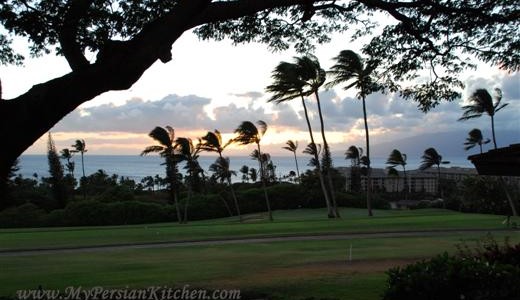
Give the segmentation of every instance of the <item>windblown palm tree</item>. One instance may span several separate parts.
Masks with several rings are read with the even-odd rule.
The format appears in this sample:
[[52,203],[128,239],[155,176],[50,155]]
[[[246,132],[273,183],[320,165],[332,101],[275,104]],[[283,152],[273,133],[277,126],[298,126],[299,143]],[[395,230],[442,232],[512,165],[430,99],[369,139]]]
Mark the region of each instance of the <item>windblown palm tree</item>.
[[67,162],[65,165],[69,174],[72,178],[74,178],[74,174],[75,164],[73,160],[72,159],[73,155],[73,151],[69,151],[71,150],[67,148],[65,148],[60,151],[60,156],[61,158],[66,160]]
[[[301,69],[297,64],[285,62],[280,62],[272,73],[273,84],[268,86],[265,90],[274,94],[267,102],[274,102],[277,104],[292,100],[297,98],[301,99],[305,117],[312,145],[315,144],[312,128],[310,122],[307,108],[304,97],[312,94],[312,91],[303,91],[306,83],[301,77]],[[331,204],[330,198],[325,184],[324,177],[321,171],[321,166],[318,155],[315,158],[317,164],[316,167],[319,172],[318,172],[320,184],[326,204],[329,218],[336,217],[336,213]]]
[[160,144],[146,147],[142,152],[141,155],[142,156],[152,153],[159,153],[160,156],[164,158],[166,167],[166,176],[168,183],[169,190],[171,198],[175,204],[178,222],[182,224],[182,219],[180,207],[178,201],[178,164],[181,159],[181,157],[176,149],[175,138],[175,133],[173,128],[167,125],[165,128],[159,127],[155,127],[148,135]]
[[466,142],[464,143],[465,147],[464,148],[466,151],[478,145],[480,149],[480,153],[482,154],[482,145],[486,144],[490,142],[490,139],[484,139],[482,133],[480,129],[474,128],[468,133],[468,137],[466,138]]
[[317,102],[318,112],[320,123],[321,134],[323,143],[323,157],[321,165],[323,170],[322,170],[327,180],[331,200],[334,212],[336,217],[340,217],[335,197],[334,188],[330,170],[332,167],[332,160],[329,146],[326,138],[325,131],[324,121],[321,107],[321,103],[318,92],[320,87],[325,83],[326,77],[326,73],[324,69],[322,69],[318,60],[315,56],[307,55],[308,56],[298,57],[295,58],[296,64],[298,66],[300,78],[305,82],[304,87],[304,94],[313,94]]
[[293,153],[295,161],[296,168],[297,174],[298,182],[300,182],[300,175],[297,157],[296,153],[298,146],[298,142],[296,141],[288,140],[286,143],[287,146],[281,147],[284,149],[289,151]]
[[[221,133],[215,129],[214,132],[208,131],[206,135],[202,139],[201,143],[199,144],[199,148],[203,151],[210,152],[214,152],[218,153],[220,159],[222,160],[223,156],[222,154],[225,148],[233,142],[231,140],[224,144],[222,138]],[[240,208],[238,202],[231,180],[231,175],[233,175],[233,172],[224,172],[224,174],[229,174],[229,177],[225,178],[227,182],[231,192],[237,214],[239,218],[240,222],[242,222],[242,217],[240,212]],[[224,167],[226,166],[221,160],[221,166]],[[229,167],[229,164],[226,165]]]
[[399,172],[398,174],[397,168],[396,170],[395,167],[389,167],[388,166],[387,171],[388,176],[393,177],[394,177],[398,180],[395,181],[395,184],[393,190],[396,192],[398,192]]
[[[494,148],[497,149],[497,145],[494,124],[494,117],[497,112],[508,105],[508,103],[501,103],[502,97],[503,95],[501,89],[495,88],[495,101],[494,103],[492,97],[486,89],[477,89],[468,100],[473,104],[461,107],[465,110],[459,121],[461,121],[480,117],[483,113],[487,113],[491,119],[492,138],[493,140]],[[517,217],[517,212],[511,195],[510,194],[502,177],[499,177],[499,180],[511,207],[513,215]]]
[[182,160],[186,161],[186,170],[188,171],[188,175],[186,181],[188,188],[188,196],[186,201],[184,205],[184,214],[183,223],[188,223],[188,208],[192,195],[194,188],[195,182],[202,170],[198,162],[198,160],[200,149],[199,147],[195,147],[191,139],[190,138],[178,137],[175,142]]
[[273,218],[269,199],[266,186],[267,176],[265,173],[265,168],[260,145],[261,140],[267,129],[267,125],[264,121],[260,120],[257,123],[258,127],[250,121],[245,121],[241,123],[235,131],[237,135],[232,141],[241,145],[256,144],[258,153],[258,159],[260,170],[260,176],[264,192],[264,195],[270,221],[273,221]]
[[[308,166],[316,167],[319,166],[320,160],[319,162],[319,158],[318,158],[321,152],[321,146],[322,145],[318,144],[311,143],[306,146],[306,148],[301,152],[305,154],[311,155],[311,158],[308,164]],[[320,172],[319,169],[316,168],[317,171]]]
[[236,171],[230,169],[230,161],[228,157],[218,157],[215,162],[211,165],[210,164],[209,170],[214,173],[213,174],[216,180],[222,183],[229,180],[228,179],[232,176],[236,176]]
[[398,150],[394,149],[390,154],[387,160],[386,164],[390,165],[389,166],[389,170],[390,168],[394,168],[397,166],[401,166],[403,170],[404,178],[404,180],[405,200],[407,199],[408,191],[409,187],[408,182],[406,170],[407,159],[407,155],[402,153]]
[[74,142],[76,143],[71,146],[75,149],[71,151],[74,153],[80,153],[81,157],[82,169],[82,173],[83,177],[85,177],[84,158],[84,153],[86,153],[87,152],[85,140],[81,139],[80,141],[79,139]]
[[332,86],[344,83],[348,84],[343,88],[347,90],[353,87],[358,90],[357,96],[362,102],[366,144],[366,155],[368,163],[367,168],[367,180],[368,184],[367,193],[367,203],[368,215],[372,217],[373,213],[371,207],[371,174],[370,151],[370,146],[369,131],[367,119],[366,101],[366,97],[370,94],[377,91],[382,90],[382,86],[378,84],[374,76],[377,65],[375,62],[371,61],[366,62],[357,54],[350,50],[342,50],[338,56],[334,58],[336,62],[329,72],[333,76],[333,80],[327,86]]
[[351,145],[345,153],[345,158],[351,161],[351,191],[359,191],[361,187],[361,174],[366,175],[367,158],[363,154],[363,148]]
[[424,152],[421,165],[419,167],[420,170],[423,171],[434,166],[435,165],[437,166],[438,184],[438,192],[440,197],[442,197],[441,180],[441,176],[440,165],[443,164],[448,164],[451,162],[442,160],[442,156],[437,152],[435,148],[429,148],[424,151]]
[[478,89],[470,96],[469,101],[472,103],[461,108],[465,111],[460,119],[459,117],[459,121],[463,121],[479,117],[486,113],[490,116],[491,120],[492,137],[495,150],[497,147],[494,123],[494,117],[497,112],[508,105],[508,103],[501,103],[502,97],[502,91],[496,87],[495,92],[495,102],[493,102],[493,98],[486,89]]

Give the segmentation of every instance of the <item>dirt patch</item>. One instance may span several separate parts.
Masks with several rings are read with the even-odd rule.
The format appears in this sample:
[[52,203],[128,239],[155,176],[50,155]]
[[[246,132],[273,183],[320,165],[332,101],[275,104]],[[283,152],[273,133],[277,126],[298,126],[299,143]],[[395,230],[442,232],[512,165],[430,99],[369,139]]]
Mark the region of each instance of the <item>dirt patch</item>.
[[275,267],[266,269],[241,277],[220,279],[216,281],[212,281],[209,285],[217,287],[247,287],[269,285],[276,285],[284,282],[293,281],[299,281],[313,279],[315,280],[321,277],[350,277],[357,274],[372,273],[382,273],[393,267],[406,265],[420,260],[420,258],[412,258],[408,259],[391,259],[369,260],[361,260],[348,262],[346,261],[334,261],[316,262],[286,267]]

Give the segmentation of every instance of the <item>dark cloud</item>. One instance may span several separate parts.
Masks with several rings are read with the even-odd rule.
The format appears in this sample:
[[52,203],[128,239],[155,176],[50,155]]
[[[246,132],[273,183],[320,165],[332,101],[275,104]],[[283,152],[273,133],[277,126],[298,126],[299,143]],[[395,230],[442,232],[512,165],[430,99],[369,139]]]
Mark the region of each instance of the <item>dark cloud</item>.
[[249,91],[251,92],[239,93],[231,93],[230,95],[237,97],[248,98],[254,101],[264,96],[264,94],[260,92],[254,91]]

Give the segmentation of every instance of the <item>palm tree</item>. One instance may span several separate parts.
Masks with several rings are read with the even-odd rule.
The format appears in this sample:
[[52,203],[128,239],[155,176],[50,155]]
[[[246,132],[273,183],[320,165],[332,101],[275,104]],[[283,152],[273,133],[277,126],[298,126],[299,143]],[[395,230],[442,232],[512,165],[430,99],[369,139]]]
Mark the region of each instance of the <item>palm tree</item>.
[[67,161],[66,165],[65,165],[69,174],[72,178],[74,178],[74,174],[75,164],[73,160],[72,162],[73,153],[74,152],[67,148],[65,148],[60,151],[60,156],[61,158],[66,160]]
[[281,147],[284,149],[289,151],[293,153],[295,161],[296,168],[297,174],[298,182],[300,182],[300,175],[297,157],[296,154],[296,153],[298,146],[298,141],[296,141],[288,140],[286,143],[287,146]]
[[214,173],[214,175],[215,179],[221,183],[228,181],[228,179],[232,176],[236,176],[236,171],[232,170],[230,170],[230,161],[228,157],[218,157],[215,162],[211,165],[210,164],[209,170]]
[[239,170],[240,173],[242,173],[242,182],[248,182],[249,180],[249,167],[247,165],[243,165]]
[[[368,163],[367,161],[367,157],[363,155],[363,148],[351,145],[345,153],[345,158],[351,160],[351,191],[359,191],[361,184],[361,176],[362,174],[366,175],[366,168]],[[365,189],[368,190],[368,181]]]
[[494,124],[494,115],[500,110],[508,105],[508,103],[501,104],[502,96],[502,91],[496,87],[495,92],[495,101],[494,103],[492,97],[486,89],[478,89],[470,96],[469,101],[471,104],[461,107],[465,111],[460,119],[459,117],[459,121],[463,121],[471,119],[480,117],[483,113],[487,113],[491,117],[491,121],[492,137],[495,150],[497,147]]
[[267,174],[265,174],[264,159],[263,160],[260,144],[261,140],[267,129],[267,125],[264,121],[260,120],[257,123],[258,127],[250,121],[244,121],[239,125],[235,131],[237,135],[232,141],[241,145],[256,144],[258,153],[258,159],[260,171],[260,176],[264,193],[267,208],[270,221],[273,221],[273,218],[270,204],[266,186]]
[[320,155],[322,149],[320,144],[317,144],[311,143],[306,146],[306,148],[301,152],[305,154],[311,155],[311,158],[308,164],[308,166],[310,166],[315,167],[318,173],[320,173],[320,170],[316,167],[318,167],[320,163],[319,158],[315,158]]
[[188,223],[188,208],[192,195],[196,179],[202,171],[202,170],[198,162],[198,160],[200,149],[199,147],[195,147],[191,139],[189,138],[180,137],[176,139],[175,143],[179,150],[179,153],[184,161],[186,161],[186,168],[188,172],[188,176],[186,180],[188,188],[188,196],[184,206],[184,214],[183,223]]
[[322,69],[318,60],[315,56],[308,55],[301,57],[296,57],[295,60],[298,67],[300,79],[305,83],[304,88],[308,91],[304,91],[304,94],[313,94],[317,102],[318,112],[320,123],[321,134],[323,143],[323,157],[322,166],[324,174],[327,179],[329,191],[331,198],[334,211],[336,217],[340,217],[339,211],[336,202],[332,178],[330,171],[332,167],[332,160],[329,146],[326,137],[323,116],[321,108],[321,104],[318,92],[320,87],[325,83],[326,77],[326,73],[324,69]]
[[441,176],[440,165],[443,164],[448,164],[451,162],[442,160],[442,156],[437,152],[435,148],[429,148],[424,151],[424,152],[421,165],[419,167],[420,170],[423,171],[435,165],[437,166],[438,184],[438,192],[440,197],[442,198],[442,191],[440,182],[441,180]]
[[180,208],[178,201],[178,195],[177,191],[178,187],[178,163],[181,158],[176,149],[175,138],[175,133],[173,128],[167,125],[165,128],[159,127],[155,127],[149,134],[150,137],[159,143],[159,145],[154,145],[146,147],[142,152],[141,155],[142,156],[152,153],[159,153],[159,155],[165,159],[166,171],[166,177],[168,181],[170,196],[175,204],[178,222],[182,224],[182,220]]
[[389,167],[387,168],[388,172],[388,176],[396,178],[395,183],[393,190],[396,192],[398,192],[399,172],[398,174],[397,168],[396,170],[395,167]]
[[480,149],[480,153],[482,154],[482,145],[486,144],[490,142],[490,139],[484,139],[482,133],[480,129],[474,128],[468,133],[468,137],[466,139],[464,150],[468,150],[478,145]]
[[348,83],[344,88],[346,90],[355,87],[358,91],[357,97],[362,101],[363,113],[365,131],[367,166],[367,180],[368,184],[367,195],[367,203],[368,215],[372,217],[373,213],[371,207],[371,173],[370,150],[369,128],[368,128],[366,104],[366,97],[370,94],[377,91],[382,90],[382,86],[377,83],[374,77],[374,73],[378,64],[372,61],[365,62],[358,54],[350,50],[342,50],[338,56],[334,58],[336,62],[329,72],[333,76],[333,80],[327,86],[333,86],[342,83]]
[[[268,86],[265,90],[274,94],[267,102],[274,102],[277,104],[292,100],[299,97],[301,100],[308,129],[312,145],[315,144],[314,138],[304,97],[310,95],[309,91],[304,92],[305,81],[300,78],[301,69],[296,64],[285,62],[280,62],[272,73],[273,84]],[[314,157],[317,164],[316,168],[321,172],[318,172],[320,184],[324,196],[329,218],[333,218],[337,216],[331,206],[331,202],[327,191],[318,156]],[[315,152],[314,155],[318,155]]]
[[[208,131],[206,135],[202,137],[201,142],[199,145],[200,150],[208,152],[214,152],[218,153],[220,159],[222,160],[223,158],[222,154],[225,148],[232,143],[232,139],[225,144],[224,145],[220,131],[215,129],[214,132]],[[231,180],[232,172],[223,172],[230,175],[226,179],[226,180],[230,189],[234,203],[240,222],[242,222],[242,217],[240,212],[240,208],[238,202]],[[229,168],[229,163],[227,165]],[[226,165],[221,165],[224,167]]]
[[407,159],[407,155],[403,153],[396,149],[394,149],[390,154],[387,160],[386,164],[388,164],[390,169],[391,168],[395,168],[397,166],[401,166],[403,170],[404,178],[404,180],[405,200],[407,200],[407,197],[409,188],[406,170]]
[[81,139],[80,141],[79,139],[74,142],[76,143],[71,146],[75,149],[71,151],[74,153],[79,153],[81,154],[82,172],[83,177],[85,177],[84,158],[84,153],[86,153],[87,152],[85,140]]
[[249,176],[251,179],[251,180],[253,183],[256,182],[258,175],[258,173],[256,169],[254,168],[250,168],[249,171]]

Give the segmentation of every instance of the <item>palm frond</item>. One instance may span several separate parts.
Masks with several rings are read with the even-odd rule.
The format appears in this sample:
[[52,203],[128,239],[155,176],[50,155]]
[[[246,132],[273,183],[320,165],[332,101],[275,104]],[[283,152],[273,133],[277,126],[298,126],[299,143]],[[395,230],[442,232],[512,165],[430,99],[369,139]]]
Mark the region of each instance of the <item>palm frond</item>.
[[172,147],[173,140],[171,139],[171,135],[173,130],[171,127],[167,126],[167,130],[161,127],[155,127],[149,134],[149,136],[161,144],[162,146],[167,147]]
[[288,145],[281,148],[292,152],[295,153],[298,147],[298,142],[296,141],[288,140],[285,144]]
[[144,149],[141,153],[140,155],[143,156],[152,153],[160,153],[165,151],[166,149],[166,148],[162,146],[155,145],[153,146],[149,146]]
[[423,155],[422,156],[422,162],[420,166],[419,165],[419,169],[423,171],[433,166],[434,165],[440,165],[442,162],[442,156],[437,152],[435,148],[429,148],[425,150]]
[[388,164],[392,166],[396,166],[398,165],[405,166],[406,164],[406,154],[402,154],[399,150],[395,149],[393,149],[387,160],[386,164]]
[[260,133],[258,129],[252,122],[248,121],[244,121],[235,129],[235,133],[238,135],[232,140],[235,142],[241,145],[247,145],[253,143],[259,143],[260,139]]

